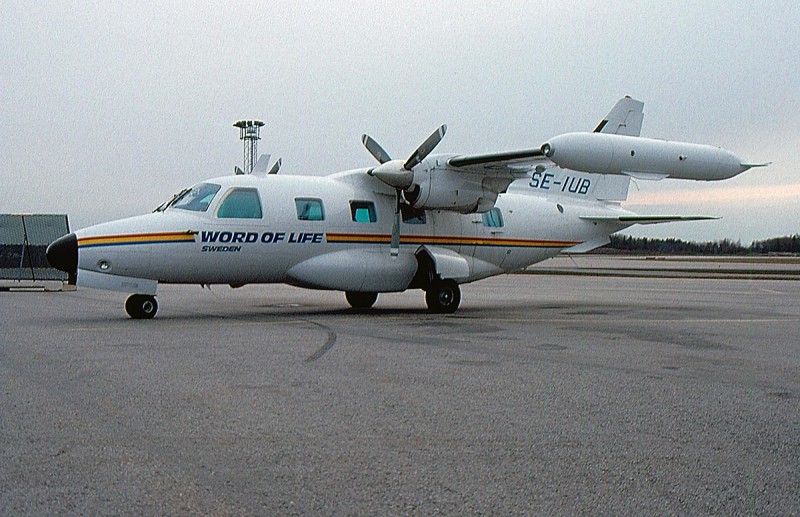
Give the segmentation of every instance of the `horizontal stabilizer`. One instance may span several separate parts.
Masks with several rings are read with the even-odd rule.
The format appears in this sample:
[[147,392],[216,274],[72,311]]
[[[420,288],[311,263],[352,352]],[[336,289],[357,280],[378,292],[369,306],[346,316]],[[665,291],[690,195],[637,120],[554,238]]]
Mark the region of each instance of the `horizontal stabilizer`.
[[696,215],[685,216],[677,215],[622,215],[620,216],[580,216],[580,219],[595,222],[615,223],[624,224],[655,224],[671,222],[711,220],[716,220],[720,218],[714,216]]
[[583,254],[606,245],[610,243],[610,237],[604,236],[584,242],[575,246],[561,250],[561,254]]

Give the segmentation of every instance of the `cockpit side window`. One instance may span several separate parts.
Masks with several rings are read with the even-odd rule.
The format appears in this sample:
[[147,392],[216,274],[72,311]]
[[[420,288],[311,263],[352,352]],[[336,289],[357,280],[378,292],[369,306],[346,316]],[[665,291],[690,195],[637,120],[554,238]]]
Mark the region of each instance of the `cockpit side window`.
[[176,208],[193,211],[204,212],[207,210],[209,205],[222,186],[211,183],[201,183],[184,192],[171,202],[164,208]]
[[251,188],[235,188],[230,191],[220,205],[217,211],[217,217],[222,218],[236,218],[259,219],[262,217],[262,208],[257,189]]

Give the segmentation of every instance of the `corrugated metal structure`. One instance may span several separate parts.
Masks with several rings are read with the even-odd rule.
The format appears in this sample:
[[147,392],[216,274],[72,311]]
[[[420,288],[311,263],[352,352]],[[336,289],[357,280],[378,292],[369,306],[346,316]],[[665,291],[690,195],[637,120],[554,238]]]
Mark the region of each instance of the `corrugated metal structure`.
[[66,215],[36,214],[32,215],[0,214],[0,280],[12,280],[29,282],[52,281],[69,281],[67,274],[51,267],[46,258],[45,252],[48,245],[53,241],[69,232],[69,223]]

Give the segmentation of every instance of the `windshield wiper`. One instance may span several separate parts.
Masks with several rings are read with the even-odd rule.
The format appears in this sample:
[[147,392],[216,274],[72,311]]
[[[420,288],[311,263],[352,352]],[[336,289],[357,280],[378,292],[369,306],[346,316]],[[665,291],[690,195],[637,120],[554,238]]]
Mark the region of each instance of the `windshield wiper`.
[[173,204],[181,197],[188,192],[192,188],[185,188],[177,193],[168,201],[160,205],[155,209],[154,208],[153,213],[158,212],[163,212]]

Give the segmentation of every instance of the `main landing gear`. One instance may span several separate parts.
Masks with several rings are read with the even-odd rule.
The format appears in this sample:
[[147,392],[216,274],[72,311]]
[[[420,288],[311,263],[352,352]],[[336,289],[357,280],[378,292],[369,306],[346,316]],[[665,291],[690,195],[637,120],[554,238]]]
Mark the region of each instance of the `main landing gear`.
[[448,279],[433,281],[426,290],[425,298],[429,311],[436,313],[448,314],[453,313],[458,309],[461,298],[460,288],[454,280]]
[[150,295],[132,294],[126,299],[125,306],[126,311],[132,319],[152,319],[156,314],[158,307],[155,297]]
[[[430,284],[425,291],[425,298],[428,309],[431,313],[448,314],[454,313],[458,309],[461,299],[460,289],[457,283],[453,280],[449,279],[443,280],[435,280]],[[374,292],[367,292],[347,291],[345,294],[346,299],[353,309],[364,310],[371,308],[377,300],[378,293]]]
[[378,294],[377,292],[367,292],[347,291],[345,294],[346,299],[352,308],[362,310],[371,308],[377,300]]

